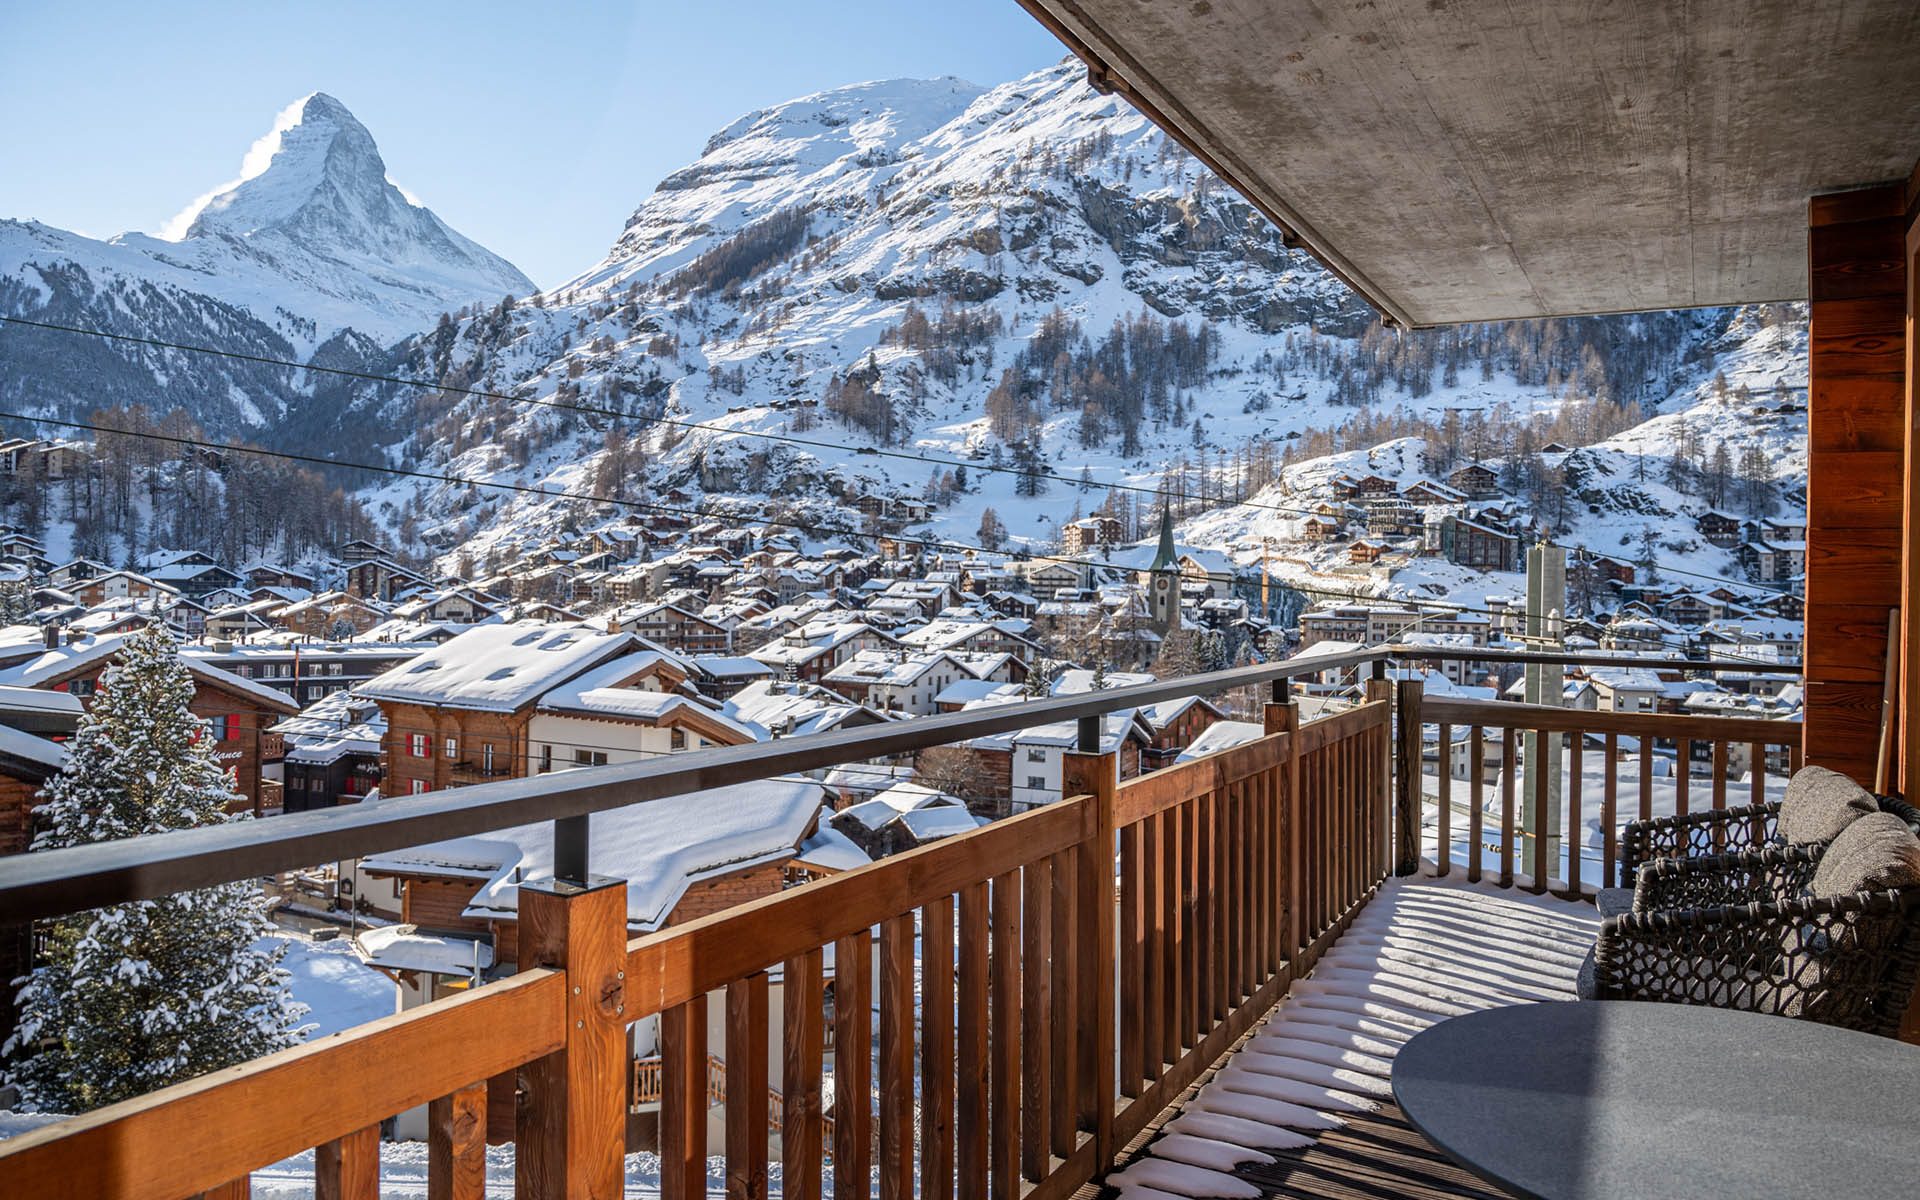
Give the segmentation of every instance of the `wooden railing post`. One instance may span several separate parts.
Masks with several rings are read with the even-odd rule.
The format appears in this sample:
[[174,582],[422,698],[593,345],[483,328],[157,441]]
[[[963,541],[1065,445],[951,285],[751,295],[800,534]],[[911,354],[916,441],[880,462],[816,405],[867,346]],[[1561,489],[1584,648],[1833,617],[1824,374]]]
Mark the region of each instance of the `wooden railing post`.
[[488,1084],[483,1080],[428,1103],[428,1200],[484,1200]]
[[1079,878],[1077,902],[1078,953],[1089,966],[1079,992],[1077,1106],[1077,1125],[1093,1134],[1097,1171],[1113,1166],[1114,1146],[1113,1120],[1117,1091],[1116,1041],[1116,964],[1118,960],[1115,885],[1116,840],[1114,806],[1118,780],[1118,755],[1097,753],[1099,724],[1095,717],[1092,740],[1084,727],[1081,732],[1081,751],[1064,756],[1063,796],[1088,795],[1094,800],[1089,838],[1077,855]]
[[1300,828],[1301,823],[1299,711],[1297,701],[1290,700],[1267,703],[1264,712],[1264,726],[1267,734],[1288,733],[1284,771],[1284,802],[1277,813],[1281,831],[1281,868],[1284,872],[1285,915],[1281,924],[1282,956],[1297,968],[1303,941],[1302,905],[1304,901]]
[[1419,680],[1400,680],[1396,687],[1397,741],[1393,767],[1397,796],[1395,830],[1396,834],[1394,871],[1396,875],[1412,875],[1418,870],[1420,853],[1421,810],[1423,803],[1423,726],[1421,714],[1423,683]]
[[623,881],[591,876],[583,885],[553,879],[520,884],[518,891],[519,941],[522,967],[551,967],[567,973],[566,1047],[521,1068],[522,1098],[516,1128],[516,1196],[557,1200],[616,1200],[623,1195],[628,1050],[625,997],[627,887]]
[[380,1128],[374,1124],[316,1147],[314,1200],[378,1200],[380,1172]]
[[[1374,879],[1394,872],[1395,865],[1391,834],[1394,799],[1392,781],[1394,751],[1390,720],[1379,731],[1377,738],[1361,735],[1358,750],[1362,766],[1356,782],[1363,795],[1362,824],[1360,828],[1368,852],[1362,855],[1361,879],[1355,880],[1357,896]],[[1387,703],[1391,714],[1395,683],[1384,677],[1384,662],[1375,662],[1376,676],[1366,682],[1365,698],[1368,703]],[[1342,909],[1353,902],[1353,896],[1343,897]]]

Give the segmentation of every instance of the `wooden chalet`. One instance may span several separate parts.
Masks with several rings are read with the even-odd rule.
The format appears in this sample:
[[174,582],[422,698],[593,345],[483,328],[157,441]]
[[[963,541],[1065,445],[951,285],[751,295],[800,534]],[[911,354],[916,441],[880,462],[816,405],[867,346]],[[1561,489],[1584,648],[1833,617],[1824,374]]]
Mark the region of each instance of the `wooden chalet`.
[[[203,719],[216,743],[215,759],[232,773],[235,788],[257,816],[267,807],[261,767],[280,758],[281,741],[269,728],[298,708],[282,694],[185,654],[181,658],[194,678],[195,692],[189,710]],[[49,626],[38,643],[10,644],[0,648],[0,685],[65,693],[89,707],[102,673],[109,667],[129,634],[65,637]]]
[[527,732],[541,698],[570,680],[643,649],[632,635],[593,630],[583,626],[524,621],[478,626],[366,682],[356,694],[379,704],[386,723],[384,795],[401,796],[532,774],[540,769]]
[[1497,474],[1491,469],[1477,462],[1459,468],[1449,474],[1447,480],[1448,486],[1472,500],[1496,499],[1501,493]]

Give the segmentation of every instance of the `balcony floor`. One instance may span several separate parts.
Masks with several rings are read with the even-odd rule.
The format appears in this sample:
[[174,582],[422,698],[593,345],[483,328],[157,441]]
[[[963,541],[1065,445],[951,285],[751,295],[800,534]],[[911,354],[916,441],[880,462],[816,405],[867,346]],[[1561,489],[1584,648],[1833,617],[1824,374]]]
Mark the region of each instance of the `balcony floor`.
[[1389,880],[1318,963],[1261,1024],[1139,1139],[1141,1144],[1100,1194],[1122,1200],[1164,1200],[1168,1197],[1300,1197],[1503,1196],[1451,1163],[1406,1122],[1390,1099],[1391,1060],[1401,1044],[1425,1027],[1452,1015],[1510,1004],[1573,998],[1576,973],[1600,923],[1591,906],[1460,881],[1446,878]]

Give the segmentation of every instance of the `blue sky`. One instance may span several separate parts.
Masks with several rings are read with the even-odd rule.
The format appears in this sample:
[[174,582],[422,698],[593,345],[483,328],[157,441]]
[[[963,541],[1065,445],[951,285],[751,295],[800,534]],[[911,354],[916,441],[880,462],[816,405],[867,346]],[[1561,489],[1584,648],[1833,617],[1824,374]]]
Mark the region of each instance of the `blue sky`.
[[316,89],[336,95],[372,130],[393,177],[456,228],[507,257],[544,287],[596,263],[630,213],[663,175],[695,158],[709,135],[744,112],[825,88],[881,77],[954,75],[991,85],[1052,63],[1065,51],[1011,0],[929,3],[919,0],[709,0],[705,3],[447,3],[434,0],[239,3],[0,0],[0,216],[29,217],[96,236],[158,228],[195,197],[235,176],[244,153],[288,103]]

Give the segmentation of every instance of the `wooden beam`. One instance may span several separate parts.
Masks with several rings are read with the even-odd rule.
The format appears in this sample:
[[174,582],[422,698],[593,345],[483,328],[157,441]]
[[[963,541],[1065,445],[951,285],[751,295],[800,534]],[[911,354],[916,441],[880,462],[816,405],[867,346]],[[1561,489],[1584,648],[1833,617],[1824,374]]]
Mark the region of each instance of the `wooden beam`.
[[623,1193],[628,1055],[625,1008],[627,889],[623,880],[595,879],[586,888],[555,880],[525,883],[519,888],[519,952],[523,963],[565,969],[567,982],[566,1048],[528,1064],[521,1072],[526,1092],[516,1125],[516,1196],[578,1200],[617,1200]]

